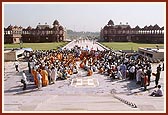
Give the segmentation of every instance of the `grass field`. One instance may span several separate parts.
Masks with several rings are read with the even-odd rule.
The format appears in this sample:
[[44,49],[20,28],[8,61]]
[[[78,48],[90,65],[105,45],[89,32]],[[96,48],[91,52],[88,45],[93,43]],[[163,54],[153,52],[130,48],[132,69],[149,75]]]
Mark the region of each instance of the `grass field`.
[[[59,47],[65,46],[68,42],[57,42],[59,43],[55,42],[53,43],[23,43],[23,48],[32,48],[34,50],[42,50],[57,49]],[[4,48],[20,48],[20,44],[6,44],[5,43]]]
[[[156,49],[156,44],[144,44],[139,43],[125,42],[101,42],[101,44],[109,48],[111,48],[115,50],[132,50],[130,49],[137,51],[138,49],[138,47],[153,47],[153,48],[155,47]],[[32,48],[34,50],[42,50],[57,49],[59,47],[65,46],[68,42],[56,42],[52,43],[23,43],[23,48]],[[20,45],[18,44],[5,44],[4,47],[7,48],[20,48]],[[157,44],[159,47],[163,47],[165,45],[163,44]]]
[[101,42],[101,44],[109,48],[111,48],[115,50],[132,50],[137,51],[138,49],[138,47],[147,47],[156,48],[156,45],[158,45],[160,47],[164,47],[164,44],[147,44],[143,43],[144,44],[140,43],[126,42]]

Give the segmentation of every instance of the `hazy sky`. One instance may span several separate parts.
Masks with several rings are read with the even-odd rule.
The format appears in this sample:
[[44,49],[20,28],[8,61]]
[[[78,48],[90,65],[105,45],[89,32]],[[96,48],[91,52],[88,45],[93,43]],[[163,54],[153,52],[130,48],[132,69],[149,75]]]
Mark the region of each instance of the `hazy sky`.
[[24,27],[28,27],[29,25],[32,27],[36,27],[38,23],[45,24],[46,21],[51,27],[54,20],[57,19],[60,23],[62,25],[68,29],[71,29],[77,31],[91,31],[93,32],[98,31],[107,24],[110,19],[113,20],[116,25],[120,23],[121,22],[124,24],[128,23],[131,27],[135,27],[137,25],[141,26],[139,27],[143,27],[146,25],[153,25],[157,24],[160,26],[164,26],[165,24],[165,3],[154,3],[156,4],[150,3],[116,3],[110,2],[112,3],[83,3],[85,4],[77,3],[73,3],[67,4],[63,3],[37,4],[30,3],[14,4],[5,3],[4,6],[4,26],[6,27],[10,25],[16,25]]

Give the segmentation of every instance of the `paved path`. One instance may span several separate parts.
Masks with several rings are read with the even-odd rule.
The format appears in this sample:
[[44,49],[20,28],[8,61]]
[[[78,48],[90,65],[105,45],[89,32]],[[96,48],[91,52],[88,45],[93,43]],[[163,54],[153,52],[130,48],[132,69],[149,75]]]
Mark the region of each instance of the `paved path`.
[[82,48],[82,47],[85,48],[86,48],[86,44],[87,45],[89,49],[93,48],[93,50],[97,50],[98,49],[102,51],[102,50],[106,50],[105,49],[95,42],[91,40],[80,40],[78,41],[74,40],[62,48],[64,48],[71,49],[72,48],[76,45],[77,45]]
[[[87,73],[83,70],[79,70],[79,75],[72,75],[68,80],[58,81],[55,84],[44,87],[40,90],[35,88],[32,82],[30,82],[27,90],[22,92],[22,84],[20,83],[21,73],[16,72],[12,62],[5,62],[4,67],[5,65],[5,72],[3,80],[4,82],[2,89],[4,89],[3,105],[3,110],[6,112],[27,112],[25,111],[32,112],[41,112],[45,111],[56,112],[96,112],[94,111],[114,112],[118,111],[121,112],[132,111],[130,112],[144,111],[155,112],[160,111],[158,112],[163,112],[165,107],[165,101],[164,97],[152,97],[148,96],[153,89],[154,83],[154,78],[152,75],[152,81],[151,86],[148,87],[149,90],[144,92],[139,86],[137,86],[135,81],[127,81],[129,80],[124,81],[120,80],[112,81],[106,76],[99,74],[95,72],[91,77],[85,77]],[[20,62],[20,70],[28,70],[27,62]],[[164,71],[161,71],[161,78],[160,83],[164,88],[164,84],[165,78]],[[123,100],[137,104],[137,108],[133,108],[122,101]],[[156,70],[157,64],[152,64],[152,70],[154,71]],[[85,46],[90,42],[85,42],[85,45],[82,41],[81,45]],[[118,97],[122,99],[120,100],[113,97],[113,94]],[[68,44],[67,47],[73,46]],[[75,45],[73,42],[69,44]],[[81,75],[84,77],[79,77],[77,76]],[[102,48],[98,46],[100,49]]]

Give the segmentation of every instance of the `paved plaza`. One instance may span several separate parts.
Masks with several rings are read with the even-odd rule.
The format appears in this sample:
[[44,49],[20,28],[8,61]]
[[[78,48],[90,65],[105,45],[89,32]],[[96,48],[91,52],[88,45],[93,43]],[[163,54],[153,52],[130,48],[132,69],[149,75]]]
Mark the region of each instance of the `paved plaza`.
[[79,47],[83,48],[81,47],[86,48],[87,45],[89,49],[98,50],[96,49],[103,51],[101,50],[105,50],[105,47],[100,46],[98,43],[95,42],[97,41],[89,40],[79,39],[81,40],[74,40],[62,48],[72,49],[75,45],[81,46]]
[[[115,80],[111,81],[111,80],[108,76],[102,75],[96,72],[94,72],[92,76],[87,76],[87,72],[79,68],[79,73],[71,75],[67,80],[58,81],[54,84],[43,87],[39,91],[35,86],[33,82],[30,82],[27,90],[22,91],[22,85],[20,81],[21,77],[21,72],[16,72],[14,67],[13,62],[4,62],[4,72],[3,85],[2,89],[4,90],[3,103],[3,108],[4,112],[64,112],[122,112],[155,112],[153,113],[160,112],[165,112],[165,101],[166,103],[165,94],[165,85],[164,81],[166,80],[164,71],[161,72],[161,77],[159,83],[162,87],[164,93],[164,97],[153,97],[148,95],[154,90],[155,83],[154,82],[155,77],[153,75],[151,79],[152,80],[151,85],[147,87],[148,91],[144,91],[140,86],[136,85],[136,81],[124,80]],[[92,41],[87,40],[85,41],[72,41],[63,48],[71,48],[76,45],[86,47],[87,44],[91,48],[102,50],[105,48]],[[22,72],[22,70],[26,70],[28,76],[28,66],[27,62],[19,62],[19,68]],[[154,73],[158,64],[154,63],[156,64],[152,64],[152,69]],[[78,67],[80,62],[78,62]]]

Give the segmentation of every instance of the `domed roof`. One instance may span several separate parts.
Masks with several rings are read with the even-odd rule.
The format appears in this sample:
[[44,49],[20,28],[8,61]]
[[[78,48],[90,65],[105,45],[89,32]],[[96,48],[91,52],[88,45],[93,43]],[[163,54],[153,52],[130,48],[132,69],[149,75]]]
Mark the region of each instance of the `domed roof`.
[[129,29],[127,30],[131,29],[130,25],[127,25],[126,29]]
[[162,29],[160,30],[164,30],[164,26],[160,28]]
[[36,28],[36,29],[40,29],[38,25]]
[[147,28],[151,30],[153,29],[153,26],[151,25]]
[[14,27],[10,25],[6,28],[8,29],[12,29]]
[[21,28],[23,27],[19,26],[20,29],[23,29]]
[[141,29],[140,28],[138,25],[134,28],[137,30]]
[[30,26],[28,26],[27,29],[30,30],[33,28]]
[[114,22],[111,20],[110,20],[107,25],[114,25]]
[[59,29],[62,30],[63,30],[63,26],[59,26]]
[[161,28],[156,24],[153,26],[153,29],[158,30]]
[[56,19],[53,23],[53,25],[59,25],[59,23]]
[[103,29],[108,29],[108,26],[106,24]]
[[14,28],[18,28],[17,24],[16,26],[15,24]]
[[147,24],[143,29],[143,30],[147,30],[148,29]]

